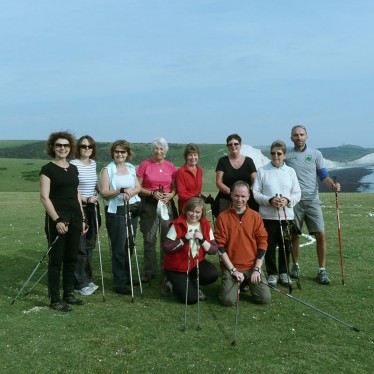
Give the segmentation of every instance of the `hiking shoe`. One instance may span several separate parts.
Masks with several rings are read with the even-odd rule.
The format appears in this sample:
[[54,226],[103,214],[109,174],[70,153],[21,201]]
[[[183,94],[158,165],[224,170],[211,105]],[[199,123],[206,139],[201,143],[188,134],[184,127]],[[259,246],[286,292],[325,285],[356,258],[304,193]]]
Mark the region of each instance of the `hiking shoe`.
[[321,284],[325,285],[329,285],[331,282],[326,271],[326,270],[322,269],[324,270],[319,270],[318,274],[317,272],[316,280]]
[[56,311],[67,312],[71,311],[71,307],[69,305],[64,302],[60,301],[58,301],[50,304],[50,308],[56,310]]
[[130,290],[126,287],[121,287],[117,288],[113,288],[113,291],[119,294],[125,295],[129,295],[131,294],[131,290]]
[[93,290],[94,293],[99,287],[99,286],[92,282],[91,281],[88,285],[88,287],[92,288]]
[[83,305],[84,303],[84,301],[76,298],[75,297],[73,294],[70,294],[66,296],[62,299],[68,304],[75,305]]
[[75,293],[76,292],[82,295],[83,296],[88,296],[92,294],[96,290],[88,286],[86,287],[81,288],[83,289],[75,289]]
[[163,287],[162,285],[161,291],[162,295],[167,296],[169,296],[172,292],[172,284],[165,278],[164,282],[163,283]]
[[293,278],[299,278],[300,273],[300,269],[299,265],[295,264],[293,264],[290,274],[290,277]]
[[278,279],[276,275],[270,275],[268,278],[268,284],[269,284],[274,287],[277,285],[277,281]]
[[208,298],[207,297],[200,288],[198,292],[199,299],[200,301],[204,301]]
[[281,273],[280,276],[280,282],[283,286],[284,285],[288,286],[292,284],[292,280],[291,279],[288,275],[289,274],[283,273]]

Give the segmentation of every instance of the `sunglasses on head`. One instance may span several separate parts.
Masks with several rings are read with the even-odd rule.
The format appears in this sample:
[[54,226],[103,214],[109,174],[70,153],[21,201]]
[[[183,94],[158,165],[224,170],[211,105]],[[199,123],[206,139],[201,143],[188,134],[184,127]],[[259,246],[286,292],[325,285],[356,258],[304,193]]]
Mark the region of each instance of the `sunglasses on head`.
[[93,145],[85,145],[81,144],[80,147],[80,149],[87,149],[85,150],[89,149],[93,149]]
[[279,152],[270,152],[272,156],[277,155],[279,156],[283,155],[283,152],[277,151]]

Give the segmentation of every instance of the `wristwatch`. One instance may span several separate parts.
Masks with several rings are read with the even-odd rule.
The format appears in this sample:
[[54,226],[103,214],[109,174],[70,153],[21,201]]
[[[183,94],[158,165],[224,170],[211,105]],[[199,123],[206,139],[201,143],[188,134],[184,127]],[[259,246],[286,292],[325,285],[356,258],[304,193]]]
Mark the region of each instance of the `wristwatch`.
[[254,267],[253,270],[254,271],[260,272],[258,273],[261,274],[261,268],[257,267]]
[[230,275],[233,275],[235,271],[236,273],[237,269],[234,267],[230,270]]

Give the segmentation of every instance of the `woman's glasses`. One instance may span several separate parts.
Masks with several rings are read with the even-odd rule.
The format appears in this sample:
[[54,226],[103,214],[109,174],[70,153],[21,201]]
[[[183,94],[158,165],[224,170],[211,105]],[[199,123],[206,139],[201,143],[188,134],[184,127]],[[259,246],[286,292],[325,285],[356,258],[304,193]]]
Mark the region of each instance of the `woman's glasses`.
[[64,148],[62,147],[66,148],[70,148],[70,144],[68,143],[55,143],[55,148]]
[[228,142],[227,147],[231,147],[235,146],[236,147],[240,145],[240,143],[239,142],[235,142],[233,143],[229,143]]
[[283,152],[277,151],[279,152],[270,152],[270,153],[273,157],[274,155],[281,156],[283,155]]
[[93,145],[82,145],[84,144],[80,145],[80,149],[86,149],[84,150],[93,149]]
[[127,152],[127,151],[118,150],[114,150],[114,153],[119,154],[125,155]]

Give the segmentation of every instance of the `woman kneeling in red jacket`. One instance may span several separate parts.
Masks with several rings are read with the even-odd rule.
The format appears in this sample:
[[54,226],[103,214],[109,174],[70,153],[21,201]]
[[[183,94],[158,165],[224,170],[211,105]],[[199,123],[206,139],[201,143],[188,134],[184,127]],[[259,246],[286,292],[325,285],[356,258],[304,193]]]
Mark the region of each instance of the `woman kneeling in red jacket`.
[[199,285],[207,285],[213,283],[218,279],[218,272],[215,266],[204,258],[206,254],[215,255],[218,249],[209,221],[205,218],[206,214],[205,210],[204,201],[198,197],[193,197],[188,201],[184,207],[183,212],[171,225],[164,243],[163,248],[165,255],[163,265],[167,279],[171,283],[174,294],[179,301],[184,303],[186,299],[187,273],[189,278],[189,283],[187,297],[187,304],[193,304],[197,303],[198,299],[205,300],[207,296],[199,289],[197,289],[197,264],[199,271]]

